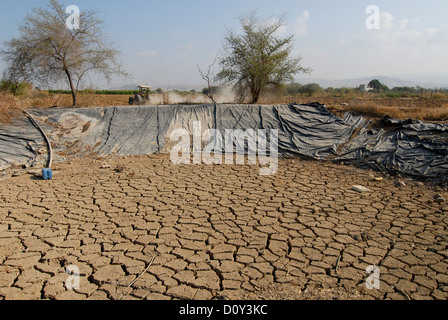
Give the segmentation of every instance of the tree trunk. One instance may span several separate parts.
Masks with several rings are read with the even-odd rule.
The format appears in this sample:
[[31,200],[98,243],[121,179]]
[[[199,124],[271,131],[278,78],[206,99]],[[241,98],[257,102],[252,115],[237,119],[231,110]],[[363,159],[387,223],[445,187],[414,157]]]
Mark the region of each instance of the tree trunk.
[[251,104],[255,104],[257,103],[259,99],[260,91],[258,90],[252,90],[252,99]]
[[71,91],[73,103],[73,107],[76,107],[77,105],[77,96],[75,87],[74,87],[72,78],[70,72],[66,69],[65,68],[65,72],[68,78]]

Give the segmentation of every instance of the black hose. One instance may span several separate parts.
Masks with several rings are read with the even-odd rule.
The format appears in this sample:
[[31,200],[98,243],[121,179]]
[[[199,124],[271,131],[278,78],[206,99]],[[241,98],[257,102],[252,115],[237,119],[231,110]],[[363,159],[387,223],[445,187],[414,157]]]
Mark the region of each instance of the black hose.
[[46,142],[48,149],[48,155],[47,168],[51,168],[52,164],[52,157],[53,157],[52,153],[52,149],[50,141],[46,134],[42,128],[39,124],[27,111],[23,111],[26,116],[28,117],[35,127],[37,127],[42,134]]

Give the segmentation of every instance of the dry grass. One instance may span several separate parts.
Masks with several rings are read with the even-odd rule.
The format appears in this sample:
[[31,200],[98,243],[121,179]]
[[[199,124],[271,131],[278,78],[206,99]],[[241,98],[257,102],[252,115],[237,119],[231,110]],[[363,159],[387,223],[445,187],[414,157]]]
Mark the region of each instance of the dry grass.
[[[339,114],[346,112],[350,112],[372,118],[381,118],[385,116],[400,119],[413,119],[429,121],[448,121],[448,99],[438,96],[432,99],[423,98],[392,99],[370,94],[354,94],[337,97],[323,93],[312,97],[290,96],[274,96],[262,97],[258,103],[265,104],[278,104],[319,102],[326,105],[330,111]],[[22,97],[13,97],[7,94],[0,94],[0,123],[8,123],[24,109],[29,108],[47,108],[52,106],[65,107],[71,107],[72,101],[71,95],[65,94],[49,94],[43,91],[33,91]],[[78,94],[78,107],[99,107],[128,105],[129,95],[98,95],[91,93]],[[196,103],[208,103],[206,97],[200,94],[189,94],[183,96],[175,95],[167,97],[154,95],[151,104],[183,103],[187,104]]]
[[[45,92],[39,92],[27,97],[27,98],[24,102],[24,107],[43,108],[47,108],[52,106],[65,107],[72,107],[72,96],[68,94],[49,94]],[[82,93],[77,96],[78,107],[83,108],[87,107],[104,106],[127,105],[129,97],[121,95],[98,95],[91,93]]]
[[[72,107],[72,99],[71,95],[65,94],[49,94],[44,91],[39,92],[35,91],[21,97],[14,97],[10,94],[0,94],[0,124],[10,123],[22,110],[29,108],[48,108],[53,106],[62,107]],[[78,107],[112,106],[123,105],[127,105],[129,97],[120,95],[105,95],[85,94],[78,94]]]
[[19,114],[22,109],[20,103],[10,95],[6,95],[0,94],[0,124],[7,123],[9,123]]
[[408,119],[432,121],[448,121],[448,103],[437,106],[431,107],[413,106],[415,107],[394,107],[378,105],[367,103],[364,105],[349,105],[343,110],[375,118],[387,116],[398,119]]
[[323,95],[311,97],[287,97],[266,97],[261,99],[260,103],[271,104],[300,103],[305,103],[318,102],[326,105],[329,110],[339,114],[346,112],[362,115],[371,118],[382,118],[386,116],[399,119],[409,119],[431,121],[448,121],[448,99],[443,99],[439,97],[433,99],[405,98],[400,99],[384,98],[372,95],[367,96],[360,94],[343,97],[332,97],[328,95]]

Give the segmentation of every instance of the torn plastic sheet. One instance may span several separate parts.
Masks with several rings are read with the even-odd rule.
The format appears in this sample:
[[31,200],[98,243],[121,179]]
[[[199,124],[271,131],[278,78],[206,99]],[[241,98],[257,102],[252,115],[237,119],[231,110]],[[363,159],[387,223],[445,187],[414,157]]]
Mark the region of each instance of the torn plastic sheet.
[[[428,178],[439,181],[448,181],[448,126],[440,124],[428,124],[418,121],[384,119],[388,130],[382,129],[376,130],[369,128],[369,123],[365,118],[347,113],[341,118],[329,112],[324,105],[316,103],[304,105],[295,104],[283,105],[231,105],[227,104],[209,105],[127,106],[78,109],[33,109],[27,110],[40,124],[50,139],[55,153],[60,160],[93,155],[97,156],[118,155],[145,155],[169,151],[176,142],[170,141],[171,133],[177,129],[184,129],[193,134],[194,123],[200,121],[202,130],[215,129],[223,133],[228,129],[278,130],[278,151],[280,155],[295,155],[319,160],[340,161],[360,167],[389,172],[397,172],[423,178]],[[38,166],[45,161],[45,153],[41,156],[38,150],[45,147],[45,142],[39,132],[28,119],[23,118],[10,125],[0,126],[0,170],[16,165]]]
[[390,132],[383,129],[375,131],[365,131],[360,133],[350,144],[346,145],[340,156],[335,159],[339,160],[343,160],[362,168],[368,168],[378,170],[385,172],[394,172],[406,174],[419,178],[425,178],[440,182],[448,182],[448,125],[428,123],[424,123],[420,121],[407,121],[384,119],[386,125],[396,125]]

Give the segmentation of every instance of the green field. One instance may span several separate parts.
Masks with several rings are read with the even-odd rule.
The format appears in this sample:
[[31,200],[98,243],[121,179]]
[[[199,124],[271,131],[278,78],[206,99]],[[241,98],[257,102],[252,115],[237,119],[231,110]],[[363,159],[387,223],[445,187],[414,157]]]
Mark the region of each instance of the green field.
[[[133,95],[139,93],[139,90],[81,90],[77,93],[84,94],[82,93],[89,94],[112,95]],[[50,93],[57,94],[71,94],[71,90],[46,90]]]

